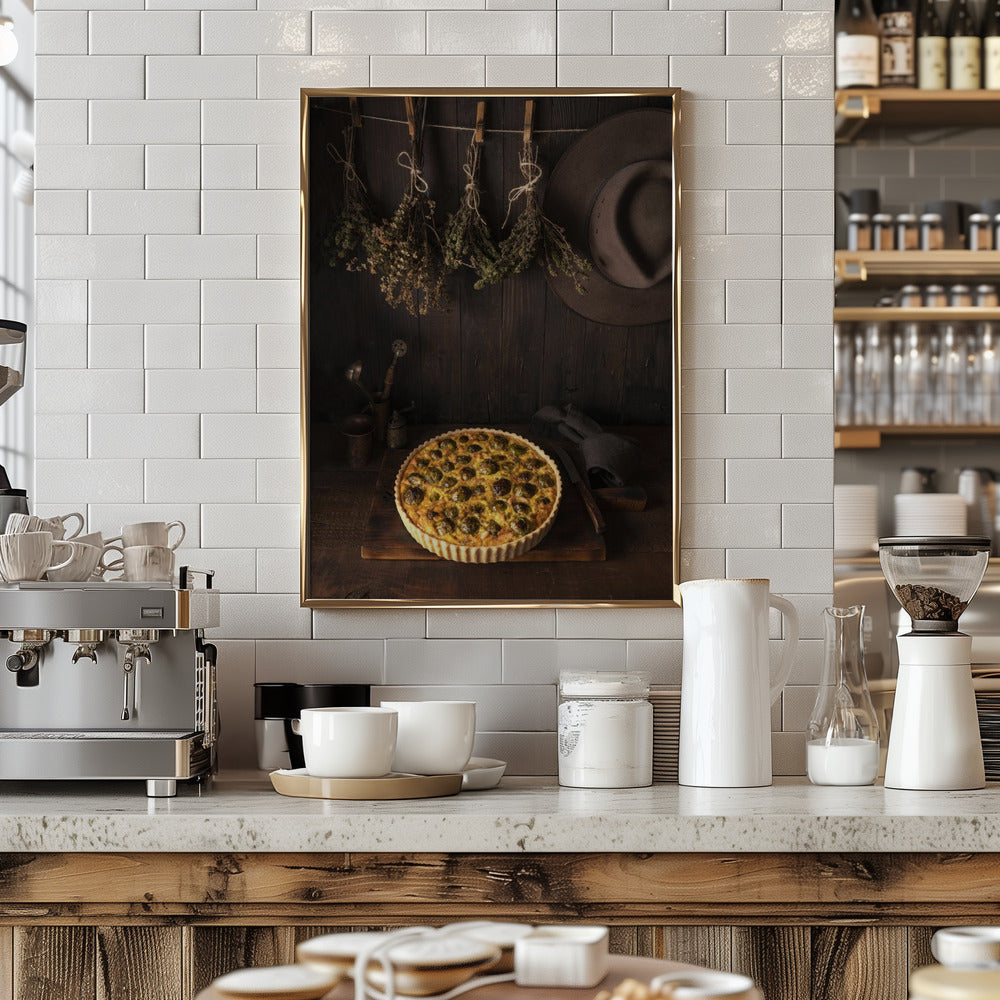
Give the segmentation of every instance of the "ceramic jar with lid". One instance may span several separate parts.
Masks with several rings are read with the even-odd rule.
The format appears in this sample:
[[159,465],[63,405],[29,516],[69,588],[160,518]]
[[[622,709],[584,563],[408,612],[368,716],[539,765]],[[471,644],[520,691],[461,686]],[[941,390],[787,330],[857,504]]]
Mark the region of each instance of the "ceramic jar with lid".
[[615,788],[649,786],[652,782],[653,711],[649,699],[649,678],[642,673],[621,671],[565,671],[560,674],[558,724],[559,785],[578,787]]

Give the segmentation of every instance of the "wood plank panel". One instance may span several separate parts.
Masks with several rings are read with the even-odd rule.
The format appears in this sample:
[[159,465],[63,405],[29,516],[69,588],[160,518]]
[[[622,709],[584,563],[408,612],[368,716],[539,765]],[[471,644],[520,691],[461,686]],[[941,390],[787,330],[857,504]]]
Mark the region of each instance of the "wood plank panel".
[[175,927],[153,927],[141,926],[103,926],[96,929],[97,968],[96,993],[98,1000],[176,1000],[182,995],[183,971],[182,929]]
[[766,1000],[810,1000],[810,928],[803,926],[789,927],[757,926],[734,928],[732,934],[732,970],[750,976],[760,988]]
[[812,1000],[842,1000],[845,996],[857,1000],[907,1000],[907,937],[905,928],[839,926],[812,929]]
[[658,928],[662,941],[662,950],[655,957],[705,966],[725,971],[731,971],[733,960],[733,927],[726,925],[719,926],[666,926]]
[[931,939],[934,933],[939,928],[932,926],[916,926],[907,928],[908,951],[907,960],[907,971],[911,972],[917,968],[936,963],[931,951]]
[[662,933],[661,928],[654,926],[637,926],[623,925],[609,928],[609,950],[614,954],[658,958],[662,956]]
[[1000,901],[999,854],[901,854],[897,855],[763,854],[417,855],[395,854],[99,854],[21,854],[0,856],[0,922],[43,918],[69,905],[128,904],[138,913],[172,912],[169,904],[185,904],[192,912],[233,905],[261,908],[281,905],[304,915],[330,907],[364,907],[368,913],[396,910],[401,920],[417,913],[483,912],[488,911],[579,914],[601,912],[627,923],[629,914],[651,917],[683,911],[703,914],[773,912],[777,920],[824,906],[833,918],[914,913],[933,923],[935,914],[977,912]]
[[291,928],[278,926],[268,927],[230,927],[204,926],[191,928],[187,941],[189,945],[185,959],[185,990],[195,994],[203,989],[213,980],[238,968],[287,964],[294,961],[294,935]]
[[92,927],[20,927],[14,929],[14,1000],[96,1000],[95,953],[96,930]]
[[2,927],[0,931],[0,1000],[14,1000],[14,945],[13,941],[14,933],[13,927]]

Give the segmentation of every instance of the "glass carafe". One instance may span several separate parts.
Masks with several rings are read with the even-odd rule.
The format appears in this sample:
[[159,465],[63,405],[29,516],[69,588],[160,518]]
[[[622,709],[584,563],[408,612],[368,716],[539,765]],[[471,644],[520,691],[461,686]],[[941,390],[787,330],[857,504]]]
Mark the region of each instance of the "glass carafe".
[[824,610],[825,648],[823,674],[807,730],[807,762],[809,779],[815,784],[832,785],[866,785],[875,782],[879,765],[878,725],[868,686],[863,655],[863,605],[846,608],[829,607]]

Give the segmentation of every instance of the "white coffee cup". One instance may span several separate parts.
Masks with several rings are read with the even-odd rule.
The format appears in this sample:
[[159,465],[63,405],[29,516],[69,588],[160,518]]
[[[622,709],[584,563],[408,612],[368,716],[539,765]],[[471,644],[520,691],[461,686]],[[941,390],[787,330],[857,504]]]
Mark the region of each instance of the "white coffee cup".
[[84,516],[77,511],[72,513],[45,518],[34,515],[18,513],[13,513],[9,515],[5,529],[7,533],[19,533],[45,531],[52,533],[54,541],[66,538],[66,529],[65,522],[73,518],[79,519],[74,533],[68,536],[73,540],[80,534],[84,525]]
[[65,566],[48,570],[45,577],[51,582],[77,582],[89,580],[94,573],[102,556],[102,550],[95,546],[86,544],[73,540],[62,543],[73,547],[73,553],[70,560]]
[[[9,582],[30,581],[40,581],[47,572],[61,569],[71,562],[75,554],[75,543],[54,540],[51,531],[7,533],[0,535],[0,575]],[[66,549],[69,555],[63,561],[53,564],[54,553]]]
[[476,725],[476,703],[471,701],[427,701],[407,702],[381,701],[381,707],[398,711],[399,717],[396,750],[393,766],[394,771],[413,774],[443,774],[460,772],[465,768],[472,754]]
[[398,714],[395,710],[373,707],[331,707],[303,709],[299,719],[292,719],[292,731],[301,736],[306,769],[311,776],[337,778],[368,778],[381,777],[390,771],[396,747]]
[[[125,547],[123,557],[124,579],[130,581],[171,581],[173,577],[174,559],[173,550],[164,546],[138,545]],[[110,570],[118,568],[115,564],[105,567]]]
[[118,545],[106,544],[101,547],[101,555],[92,575],[92,579],[99,580],[107,579],[107,574],[117,572],[122,573],[121,579],[124,579],[124,549]]
[[[109,542],[119,542],[126,548],[144,546],[166,547],[172,551],[177,549],[185,537],[186,531],[185,525],[179,521],[164,522],[160,521],[130,523],[123,526],[121,535],[107,540]],[[171,542],[169,536],[172,528],[179,528],[179,534],[175,541]]]

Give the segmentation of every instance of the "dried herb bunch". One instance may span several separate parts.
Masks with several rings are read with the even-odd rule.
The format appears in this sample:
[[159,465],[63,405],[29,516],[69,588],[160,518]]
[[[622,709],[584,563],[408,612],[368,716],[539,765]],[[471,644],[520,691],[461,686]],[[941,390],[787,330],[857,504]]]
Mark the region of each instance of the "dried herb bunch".
[[411,127],[411,150],[399,154],[397,162],[410,172],[409,187],[392,217],[374,226],[368,249],[370,271],[379,278],[381,289],[388,303],[394,307],[402,305],[413,315],[424,314],[433,309],[446,310],[448,299],[444,282],[447,274],[440,237],[435,225],[434,216],[435,203],[428,198],[428,185],[421,171],[421,143],[416,129]]
[[343,166],[343,200],[340,212],[329,233],[323,241],[330,267],[343,266],[352,271],[369,269],[367,259],[374,217],[367,195],[367,190],[357,171],[355,150],[356,128],[353,124],[344,129],[344,153],[340,152],[332,143],[327,146],[328,154]]
[[503,277],[521,273],[538,260],[552,276],[564,275],[572,279],[576,292],[586,294],[585,280],[592,268],[590,262],[578,254],[570,244],[563,228],[544,215],[536,188],[543,174],[538,162],[537,146],[531,141],[523,142],[519,165],[524,184],[510,192],[508,199],[508,217],[515,202],[523,196],[525,200],[524,207],[508,234],[501,242],[499,267]]
[[466,184],[460,205],[455,213],[450,216],[444,234],[444,262],[450,271],[466,266],[478,276],[473,288],[480,289],[498,282],[505,277],[499,266],[499,248],[480,210],[480,189],[479,178],[481,143],[475,135],[468,148],[466,163],[463,168],[466,178]]

